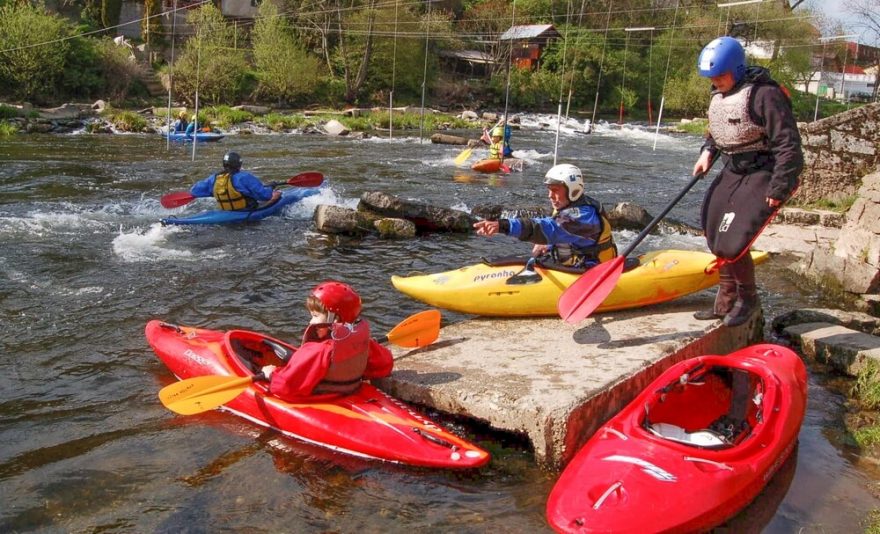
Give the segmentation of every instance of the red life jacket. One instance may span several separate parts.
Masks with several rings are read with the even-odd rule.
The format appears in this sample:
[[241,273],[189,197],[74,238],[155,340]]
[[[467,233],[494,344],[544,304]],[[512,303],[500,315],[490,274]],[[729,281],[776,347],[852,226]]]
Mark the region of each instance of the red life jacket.
[[[333,345],[330,365],[324,378],[312,391],[313,395],[334,393],[343,395],[355,392],[360,386],[368,362],[370,334],[369,324],[363,320],[352,324],[335,323],[331,325],[332,330],[331,339]],[[303,337],[307,342],[313,327],[326,327],[326,325],[310,325]]]

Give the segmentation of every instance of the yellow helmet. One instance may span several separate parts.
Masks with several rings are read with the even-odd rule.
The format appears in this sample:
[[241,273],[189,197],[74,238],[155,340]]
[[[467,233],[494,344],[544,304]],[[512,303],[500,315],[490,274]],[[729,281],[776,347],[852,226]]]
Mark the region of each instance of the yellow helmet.
[[501,126],[497,126],[492,129],[491,133],[491,137],[503,137],[504,135],[504,128]]
[[178,112],[178,118],[183,119],[185,119],[187,115],[186,111],[185,110]]

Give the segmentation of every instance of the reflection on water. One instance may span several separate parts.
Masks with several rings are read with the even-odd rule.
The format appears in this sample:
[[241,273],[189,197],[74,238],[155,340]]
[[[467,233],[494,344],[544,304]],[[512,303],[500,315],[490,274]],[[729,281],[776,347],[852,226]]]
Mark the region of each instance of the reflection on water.
[[[424,306],[393,291],[389,275],[446,270],[487,257],[527,253],[530,246],[504,236],[427,235],[410,241],[325,236],[315,232],[310,218],[316,202],[355,207],[362,192],[378,190],[442,206],[468,210],[486,203],[514,208],[547,204],[543,176],[554,160],[555,117],[527,116],[513,140],[518,155],[527,161],[522,173],[481,175],[453,167],[461,147],[425,144],[415,137],[377,138],[361,141],[297,135],[229,136],[220,142],[197,147],[196,161],[191,161],[191,147],[172,146],[167,152],[161,136],[18,136],[0,139],[0,361],[0,531],[149,531],[409,532],[421,528],[444,532],[548,532],[543,508],[556,476],[535,465],[528,450],[474,426],[444,421],[494,454],[492,464],[477,472],[438,472],[360,460],[288,440],[221,411],[183,418],[164,411],[155,394],[174,379],[147,347],[142,328],[152,318],[217,329],[246,328],[296,341],[308,316],[303,304],[308,290],[326,277],[345,280],[361,291],[366,316],[381,333]],[[809,407],[796,460],[778,475],[755,505],[723,527],[731,532],[856,531],[867,510],[877,506],[861,473],[821,433],[842,411],[840,399],[811,381]],[[589,192],[607,204],[634,199],[656,214],[688,181],[697,138],[660,136],[655,152],[653,134],[641,129],[596,126],[594,135],[579,135],[583,123],[567,123],[561,128],[558,160],[582,166]],[[284,179],[308,169],[325,174],[325,192],[258,224],[229,227],[163,227],[156,222],[169,214],[194,213],[211,205],[199,200],[184,208],[163,210],[157,199],[218,170],[223,153],[231,148],[242,154],[245,168],[267,181]],[[817,302],[784,267],[791,260],[778,258],[758,268],[767,315]],[[704,249],[701,239],[688,236],[649,236],[642,248]],[[672,210],[671,217],[694,225],[697,219],[703,181]],[[615,235],[622,247],[636,235],[626,230]],[[465,319],[462,314],[444,313],[445,323]]]

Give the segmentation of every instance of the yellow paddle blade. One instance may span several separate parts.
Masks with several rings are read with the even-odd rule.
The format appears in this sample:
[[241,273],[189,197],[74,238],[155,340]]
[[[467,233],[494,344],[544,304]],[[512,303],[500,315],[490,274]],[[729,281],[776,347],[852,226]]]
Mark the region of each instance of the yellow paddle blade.
[[429,345],[435,341],[439,335],[441,315],[440,311],[436,310],[428,310],[411,315],[405,319],[391,330],[387,335],[389,342],[402,347],[412,348],[423,347]]
[[253,377],[222,376],[211,375],[191,378],[168,385],[160,390],[159,397],[164,406],[178,414],[189,415],[200,413],[214,409],[232,400],[244,391],[253,381]]
[[454,161],[457,166],[464,164],[471,155],[474,149],[469,147],[463,151],[456,157]]

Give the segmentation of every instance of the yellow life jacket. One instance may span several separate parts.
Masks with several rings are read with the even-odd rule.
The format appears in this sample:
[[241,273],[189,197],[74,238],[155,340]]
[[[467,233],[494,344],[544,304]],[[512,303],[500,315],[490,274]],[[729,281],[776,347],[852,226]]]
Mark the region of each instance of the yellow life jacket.
[[249,207],[250,203],[247,198],[234,188],[231,173],[225,172],[216,174],[213,191],[213,195],[222,210],[243,210]]

